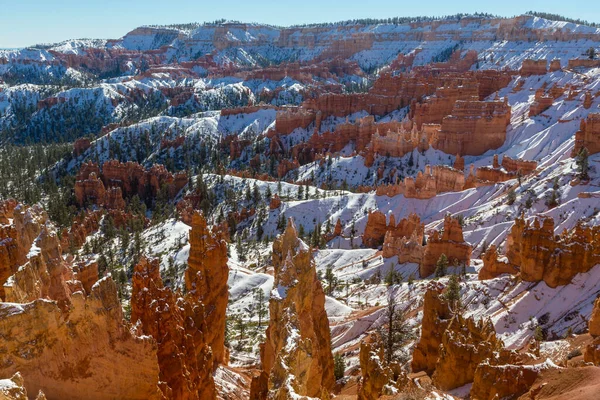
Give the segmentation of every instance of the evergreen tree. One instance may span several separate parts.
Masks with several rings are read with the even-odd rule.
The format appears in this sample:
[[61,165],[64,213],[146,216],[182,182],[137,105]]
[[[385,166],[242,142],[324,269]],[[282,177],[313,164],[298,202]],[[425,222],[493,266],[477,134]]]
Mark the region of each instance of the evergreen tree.
[[589,166],[588,151],[584,146],[579,152],[576,158],[576,162],[578,171],[578,175],[581,180],[589,180]]
[[405,315],[396,301],[392,293],[388,294],[388,303],[385,309],[384,317],[386,323],[378,329],[378,332],[384,353],[384,360],[388,365],[394,361],[403,363],[407,361],[407,356],[401,352],[405,346],[413,337],[412,331],[408,323]]
[[449,264],[447,256],[445,254],[441,254],[436,264],[435,277],[442,277],[446,275],[447,268]]
[[334,354],[334,376],[336,381],[337,381],[343,378],[345,373],[346,365],[345,361],[342,355],[338,352]]
[[451,309],[456,312],[461,308],[460,289],[460,285],[458,277],[456,274],[452,274],[449,279],[443,295],[445,299],[450,303]]

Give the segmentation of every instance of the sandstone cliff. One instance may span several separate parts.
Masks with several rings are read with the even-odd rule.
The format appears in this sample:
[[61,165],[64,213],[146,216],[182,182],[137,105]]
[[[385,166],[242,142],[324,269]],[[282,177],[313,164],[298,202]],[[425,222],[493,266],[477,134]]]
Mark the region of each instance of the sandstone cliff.
[[71,295],[71,305],[68,313],[62,311],[53,301],[39,300],[24,304],[0,303],[0,334],[4,339],[0,344],[0,353],[7,355],[0,365],[0,375],[9,376],[18,371],[23,375],[28,393],[37,393],[40,389],[51,399],[112,399],[116,398],[143,399],[161,399],[158,387],[158,365],[156,357],[156,345],[151,338],[141,338],[133,335],[124,323],[115,283],[109,278],[105,278],[93,286],[88,298],[81,291]]

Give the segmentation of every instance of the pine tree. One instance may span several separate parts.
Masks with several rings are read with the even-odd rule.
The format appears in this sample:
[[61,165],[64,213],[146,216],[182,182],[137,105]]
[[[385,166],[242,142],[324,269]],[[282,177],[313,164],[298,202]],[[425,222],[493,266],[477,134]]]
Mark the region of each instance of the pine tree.
[[449,264],[447,256],[445,254],[441,254],[436,264],[435,277],[442,277],[446,275],[446,271]]
[[326,294],[330,296],[332,295],[337,287],[338,283],[338,281],[333,271],[332,267],[328,266],[326,269],[325,275],[324,277],[327,284]]
[[345,361],[342,355],[339,352],[334,354],[334,376],[336,381],[337,381],[343,378],[345,373],[346,366]]
[[385,309],[384,317],[386,323],[378,329],[378,332],[384,352],[385,362],[389,365],[392,361],[397,361],[402,363],[407,361],[406,355],[401,351],[405,346],[413,337],[412,331],[407,321],[405,314],[400,308],[391,292],[388,296],[388,303]]
[[589,180],[589,165],[588,152],[587,148],[583,147],[579,152],[576,158],[576,163],[578,167],[578,175],[581,180]]
[[452,274],[449,279],[443,295],[445,299],[450,303],[451,309],[455,311],[455,312],[461,308],[460,289],[460,285],[458,277],[456,274]]

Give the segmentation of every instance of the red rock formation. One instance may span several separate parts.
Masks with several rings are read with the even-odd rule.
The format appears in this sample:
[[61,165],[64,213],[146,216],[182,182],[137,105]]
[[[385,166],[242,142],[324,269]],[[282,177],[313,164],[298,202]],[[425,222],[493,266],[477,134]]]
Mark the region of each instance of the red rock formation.
[[477,70],[475,76],[479,85],[479,100],[485,100],[487,97],[505,87],[512,81],[512,72],[493,70]]
[[431,283],[424,295],[423,306],[423,315],[421,327],[421,337],[414,350],[411,366],[413,372],[425,371],[430,376],[434,373],[438,358],[443,335],[450,322],[452,315],[449,305],[441,296],[442,288]]
[[206,337],[211,328],[205,319],[205,307],[196,295],[189,293],[181,298],[169,288],[164,287],[160,274],[160,265],[158,259],[150,261],[143,257],[135,267],[132,279],[131,320],[143,334],[155,338],[158,344],[157,354],[160,371],[159,379],[166,387],[161,389],[168,394],[168,398],[201,400],[206,399],[216,399],[216,390],[212,374],[214,362],[212,352]]
[[62,233],[61,243],[61,247],[67,249],[79,249],[85,242],[88,236],[99,229],[99,222],[102,214],[98,211],[90,211],[88,212],[83,212],[78,215],[73,222],[69,230],[65,229]]
[[384,237],[389,229],[395,228],[395,222],[390,221],[391,227],[388,226],[386,215],[379,211],[375,211],[373,212],[369,212],[366,226],[363,234],[362,241],[367,247],[376,248],[383,244]]
[[600,59],[590,60],[592,59],[569,59],[568,62],[568,69],[583,68],[595,68],[600,67]]
[[470,398],[480,400],[492,400],[500,398],[515,398],[529,392],[543,370],[548,368],[547,364],[537,365],[493,365],[486,361],[480,364],[475,371],[472,387],[470,393]]
[[464,241],[461,225],[457,219],[447,215],[444,220],[444,226],[442,235],[437,230],[428,238],[423,259],[419,271],[422,278],[427,277],[434,273],[437,262],[442,254],[445,254],[449,261],[450,265],[469,264],[471,255],[472,247]]
[[[96,400],[120,398],[137,399],[158,399],[162,397],[158,389],[158,365],[156,359],[156,345],[151,338],[134,336],[123,322],[123,314],[117,295],[116,284],[108,277],[93,285],[87,298],[82,292],[72,294],[69,312],[64,312],[53,302],[38,300],[18,306],[10,303],[0,303],[0,334],[4,338],[0,343],[0,352],[6,356],[0,368],[0,375],[9,376],[19,371],[25,379],[25,387],[29,393],[37,393],[41,390],[51,399],[79,399],[83,397]],[[25,358],[20,354],[29,354]]]
[[192,228],[189,235],[190,250],[188,262],[188,267],[185,272],[185,282],[187,292],[194,295],[204,304],[206,310],[205,321],[210,328],[205,334],[205,341],[212,349],[215,364],[223,364],[226,360],[226,354],[224,345],[225,325],[225,317],[228,300],[228,287],[227,283],[229,271],[227,264],[227,246],[222,233],[214,228],[209,229],[203,215],[197,212],[192,216]]
[[454,80],[447,86],[437,88],[434,96],[428,98],[422,103],[417,103],[414,112],[414,119],[418,129],[420,129],[424,123],[429,124],[440,124],[445,116],[450,115],[457,100],[479,100],[479,85],[475,79],[464,79],[462,80]]
[[303,107],[290,107],[276,112],[275,133],[285,135],[292,133],[295,129],[300,128],[307,129],[311,123],[316,122],[316,112],[311,109],[307,109]]
[[187,174],[183,172],[173,174],[167,171],[163,165],[153,165],[150,169],[146,170],[139,164],[132,162],[122,163],[116,160],[104,162],[101,175],[97,165],[90,163],[83,163],[75,183],[75,196],[79,205],[83,206],[86,202],[99,206],[105,205],[111,209],[124,209],[123,196],[130,197],[137,194],[143,200],[150,196],[156,196],[161,189],[165,187],[170,198],[174,198],[188,182]]
[[523,280],[532,282],[543,281],[550,287],[555,287],[568,284],[576,274],[589,271],[592,267],[600,262],[600,227],[585,227],[579,222],[571,232],[565,231],[559,236],[555,237],[554,232],[554,222],[552,218],[536,219],[532,225],[521,217],[516,220],[507,239],[507,255],[509,264],[520,267],[520,275]]
[[8,200],[0,202],[0,225],[5,225],[10,223],[10,219],[14,218],[14,211],[18,204],[16,200],[12,199],[8,199]]
[[0,225],[0,236],[2,239],[0,242],[0,299],[5,299],[5,283],[10,276],[17,272],[19,266],[26,262],[28,253],[32,245],[41,232],[42,226],[47,220],[47,215],[40,206],[35,206],[30,208],[20,205],[15,205],[14,201],[4,202],[2,207],[4,218],[8,217],[12,218],[12,224]]
[[439,355],[432,378],[435,386],[443,390],[451,390],[474,381],[476,368],[486,360],[495,360],[499,353],[503,352],[504,345],[496,336],[495,329],[490,319],[476,321],[472,318],[465,318],[458,314],[451,319],[442,336],[439,351]]
[[593,100],[590,92],[588,91],[586,91],[584,98],[583,106],[586,110],[587,109],[591,108]]
[[549,71],[551,72],[560,71],[562,68],[560,59],[553,59],[550,64]]
[[586,148],[589,154],[594,154],[600,152],[600,113],[590,113],[586,120],[581,120],[580,128],[575,135],[575,145],[571,155],[574,157],[578,154],[582,148]]
[[544,89],[538,89],[535,94],[534,102],[530,106],[529,113],[529,117],[537,116],[552,106],[554,98],[552,96],[544,94]]
[[423,245],[424,229],[424,224],[420,222],[419,216],[413,213],[406,219],[402,219],[395,227],[393,217],[391,220],[385,235],[383,242],[383,257],[387,258],[389,257],[398,256],[398,263],[404,263],[409,262],[420,263],[422,259],[424,251]]
[[278,209],[281,205],[281,201],[280,197],[276,194],[274,194],[270,200],[269,207],[270,210]]
[[408,389],[414,389],[414,386],[404,372],[399,372],[401,367],[396,362],[392,365],[385,365],[384,360],[383,348],[376,343],[369,343],[369,338],[360,342],[360,349],[359,358],[361,373],[361,379],[358,392],[358,400],[378,400],[382,395],[396,393],[400,388],[404,393]]
[[106,193],[105,187],[101,179],[97,176],[95,172],[91,172],[85,180],[77,180],[74,187],[75,198],[80,207],[84,206],[86,203],[100,206],[104,204]]
[[175,139],[171,140],[165,139],[161,139],[161,144],[160,146],[161,150],[169,148],[178,148],[182,146],[184,144],[185,140],[185,136],[177,136]]
[[465,163],[464,158],[457,154],[453,165],[453,168],[460,171],[463,171],[465,167]]
[[79,262],[73,266],[73,274],[74,280],[81,282],[81,285],[85,291],[88,296],[92,291],[93,286],[99,279],[98,265],[96,261],[88,262]]
[[437,194],[452,191],[454,192],[463,190],[465,186],[465,178],[463,172],[447,166],[438,165],[431,167],[426,164],[424,174],[420,170],[415,178],[407,177],[404,181],[394,185],[388,185],[378,186],[375,193],[380,196],[384,195],[391,197],[401,194],[408,198],[428,199],[436,196]]
[[523,175],[527,175],[534,172],[537,168],[537,162],[528,160],[518,159],[513,159],[508,156],[504,155],[502,159],[502,166],[506,171],[511,172],[519,172]]
[[434,130],[429,142],[433,147],[449,154],[472,155],[480,155],[491,149],[496,149],[504,143],[506,136],[506,129],[510,122],[511,114],[511,109],[506,100],[497,100],[489,102],[475,101],[457,101],[454,106],[452,114],[443,118],[440,128]]
[[547,65],[548,63],[546,59],[533,60],[531,59],[527,59],[523,61],[519,74],[522,76],[543,75],[547,73]]
[[588,325],[589,329],[589,333],[593,339],[592,343],[586,346],[584,353],[584,359],[586,362],[590,362],[596,365],[600,365],[600,298],[597,298],[594,304]]
[[106,191],[105,202],[104,207],[110,210],[125,210],[125,201],[123,198],[122,191],[120,187],[109,187]]
[[510,264],[506,258],[500,259],[497,249],[495,245],[490,245],[486,252],[482,257],[483,263],[483,267],[479,270],[478,277],[479,280],[484,280],[491,279],[506,273],[513,275],[518,274],[518,269],[514,266]]
[[279,178],[282,178],[287,175],[287,173],[300,167],[300,165],[297,159],[294,159],[291,161],[285,159],[280,161],[277,167],[277,173]]
[[416,125],[409,131],[405,130],[401,125],[397,130],[377,131],[372,135],[371,144],[371,148],[373,152],[383,156],[400,157],[411,152],[415,149],[422,151],[429,149],[429,144],[425,132],[416,130]]
[[273,244],[273,263],[275,270],[274,290],[270,300],[270,322],[266,334],[266,340],[261,349],[261,374],[253,379],[250,396],[251,400],[268,398],[287,399],[296,398],[300,396],[328,398],[334,384],[333,365],[329,324],[325,310],[325,295],[316,274],[315,266],[311,258],[311,251],[298,237],[293,221],[290,220],[285,231]]

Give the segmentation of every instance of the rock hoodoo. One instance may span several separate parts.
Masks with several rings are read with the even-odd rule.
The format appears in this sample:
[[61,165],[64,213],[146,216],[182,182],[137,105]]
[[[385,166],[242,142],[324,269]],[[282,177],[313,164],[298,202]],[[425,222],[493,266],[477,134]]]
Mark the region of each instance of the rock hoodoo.
[[436,231],[428,238],[423,258],[420,267],[420,277],[427,277],[434,273],[437,262],[442,254],[446,255],[449,261],[450,265],[459,265],[464,264],[468,265],[470,261],[472,249],[471,245],[464,241],[462,228],[458,219],[447,215],[444,220],[443,234]]
[[600,263],[600,227],[586,227],[580,222],[570,231],[564,231],[561,235],[555,236],[554,231],[554,222],[552,218],[535,219],[532,224],[521,216],[515,222],[507,239],[507,255],[508,261],[511,265],[520,267],[520,274],[523,280],[532,282],[543,281],[550,287],[555,287],[568,284],[576,274],[589,271],[593,266]]
[[310,249],[298,237],[294,222],[290,219],[284,233],[276,239],[273,245],[273,263],[275,270],[275,280],[270,302],[270,322],[266,334],[266,341],[261,347],[261,374],[253,379],[250,398],[253,400],[271,398],[282,399],[291,399],[303,396],[327,399],[334,385],[333,362],[329,325],[324,306],[325,296],[317,276]]
[[576,132],[575,137],[575,146],[571,155],[574,157],[580,152],[582,148],[586,148],[589,154],[595,154],[600,152],[600,113],[590,113],[586,120],[581,120],[579,131]]
[[188,262],[188,267],[185,272],[185,284],[188,293],[197,297],[204,304],[206,325],[211,328],[205,333],[205,341],[212,349],[215,363],[220,364],[226,362],[227,357],[224,346],[225,324],[225,317],[228,300],[228,287],[227,283],[229,271],[227,264],[227,247],[223,233],[216,228],[209,229],[202,213],[196,212],[192,217],[192,228],[190,232],[190,250]]
[[159,259],[149,260],[143,257],[135,267],[132,279],[131,322],[139,329],[141,334],[152,336],[157,341],[158,347],[157,354],[160,371],[161,389],[167,398],[197,400],[216,399],[215,383],[212,376],[214,364],[212,351],[206,340],[206,334],[212,328],[205,323],[205,307],[192,292],[180,298],[169,288],[164,287],[160,274]]

